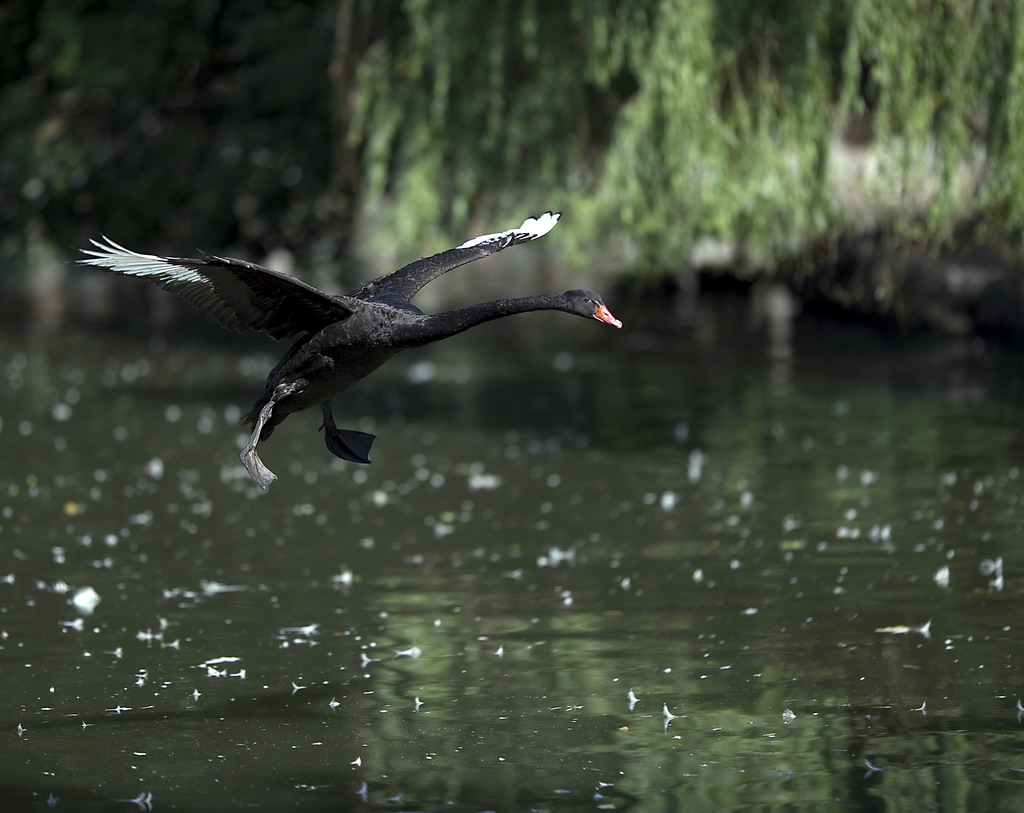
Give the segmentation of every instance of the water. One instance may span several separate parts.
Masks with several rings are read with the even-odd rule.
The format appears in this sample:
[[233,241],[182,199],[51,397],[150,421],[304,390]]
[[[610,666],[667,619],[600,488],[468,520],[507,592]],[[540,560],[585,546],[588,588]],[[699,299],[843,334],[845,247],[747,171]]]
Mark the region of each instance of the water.
[[1019,542],[1023,494],[1019,361],[1001,350],[801,320],[792,338],[752,325],[741,302],[707,302],[691,326],[674,327],[667,313],[624,313],[621,333],[552,314],[522,317],[399,359],[334,404],[338,422],[379,434],[370,468],[340,462],[324,449],[314,412],[291,417],[260,452],[280,479],[262,494],[236,462],[244,434],[237,426],[281,348],[171,334],[157,339],[98,331],[14,332],[0,336],[0,658],[4,687],[0,784],[11,809],[160,810],[649,810],[798,809],[1019,810],[1024,803]]

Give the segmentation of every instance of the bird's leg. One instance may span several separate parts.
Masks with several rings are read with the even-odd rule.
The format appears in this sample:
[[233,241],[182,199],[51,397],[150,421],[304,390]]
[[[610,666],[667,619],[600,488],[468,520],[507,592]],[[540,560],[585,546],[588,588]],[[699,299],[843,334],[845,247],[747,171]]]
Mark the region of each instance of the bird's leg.
[[326,447],[336,456],[347,461],[365,464],[369,464],[368,454],[375,438],[374,435],[355,430],[339,430],[334,421],[329,401],[324,401],[322,405],[323,421],[321,428],[325,433]]
[[277,479],[276,475],[263,464],[256,452],[256,447],[266,421],[270,418],[275,402],[271,399],[261,410],[247,445],[240,454],[240,459],[249,474],[262,489],[266,490],[273,481]]

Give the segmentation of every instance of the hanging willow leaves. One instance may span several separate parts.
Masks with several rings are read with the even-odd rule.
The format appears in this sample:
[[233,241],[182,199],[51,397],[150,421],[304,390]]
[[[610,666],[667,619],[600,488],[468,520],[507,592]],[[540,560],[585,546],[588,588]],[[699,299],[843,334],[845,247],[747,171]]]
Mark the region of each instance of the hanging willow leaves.
[[1015,234],[1024,220],[1024,85],[1022,11],[1020,0],[760,2],[756,0],[564,0],[555,4],[537,0],[406,0],[402,22],[374,45],[361,65],[356,138],[364,143],[369,199],[385,206],[401,238],[412,243],[440,227],[462,232],[472,212],[554,205],[574,211],[566,221],[584,258],[616,235],[628,234],[650,264],[677,268],[701,237],[729,242],[750,262],[763,266],[815,239],[856,230],[881,230],[906,240],[940,242],[960,223],[969,219],[996,233]]

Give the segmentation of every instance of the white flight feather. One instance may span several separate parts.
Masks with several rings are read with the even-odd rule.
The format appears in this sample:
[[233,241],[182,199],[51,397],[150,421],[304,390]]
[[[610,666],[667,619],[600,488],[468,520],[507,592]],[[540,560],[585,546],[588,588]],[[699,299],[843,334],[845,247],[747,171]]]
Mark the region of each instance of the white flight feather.
[[156,277],[169,278],[181,282],[210,284],[210,280],[197,270],[173,264],[158,256],[138,253],[121,246],[109,238],[104,236],[104,244],[95,240],[89,240],[99,251],[82,249],[83,253],[90,254],[92,258],[79,260],[80,263],[102,267],[130,276],[141,277]]
[[473,238],[456,247],[459,248],[468,248],[488,242],[495,241],[514,235],[519,235],[530,240],[538,238],[546,234],[554,228],[561,216],[561,213],[548,212],[536,217],[527,218],[519,228],[484,235]]

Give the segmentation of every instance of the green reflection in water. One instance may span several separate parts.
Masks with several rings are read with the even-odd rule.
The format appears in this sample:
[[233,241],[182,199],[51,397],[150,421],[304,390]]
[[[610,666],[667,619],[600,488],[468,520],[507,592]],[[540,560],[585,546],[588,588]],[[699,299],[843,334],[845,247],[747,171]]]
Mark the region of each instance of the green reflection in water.
[[[494,329],[394,363],[335,406],[349,424],[381,434],[371,468],[342,464],[322,449],[317,415],[297,415],[281,427],[263,453],[281,478],[265,496],[245,478],[235,455],[243,436],[237,425],[273,359],[233,345],[135,340],[101,335],[5,336],[0,342],[5,381],[0,408],[0,655],[5,685],[3,724],[11,739],[0,760],[7,799],[41,806],[50,794],[78,807],[125,809],[116,798],[189,809],[300,806],[307,809],[692,809],[874,807],[1010,810],[1021,807],[1017,545],[1020,533],[1019,367],[1010,356],[805,323],[788,355],[773,353],[729,306],[702,315],[700,331],[636,326],[611,338],[542,319]],[[87,584],[102,598],[92,615],[82,616],[68,600]]]

